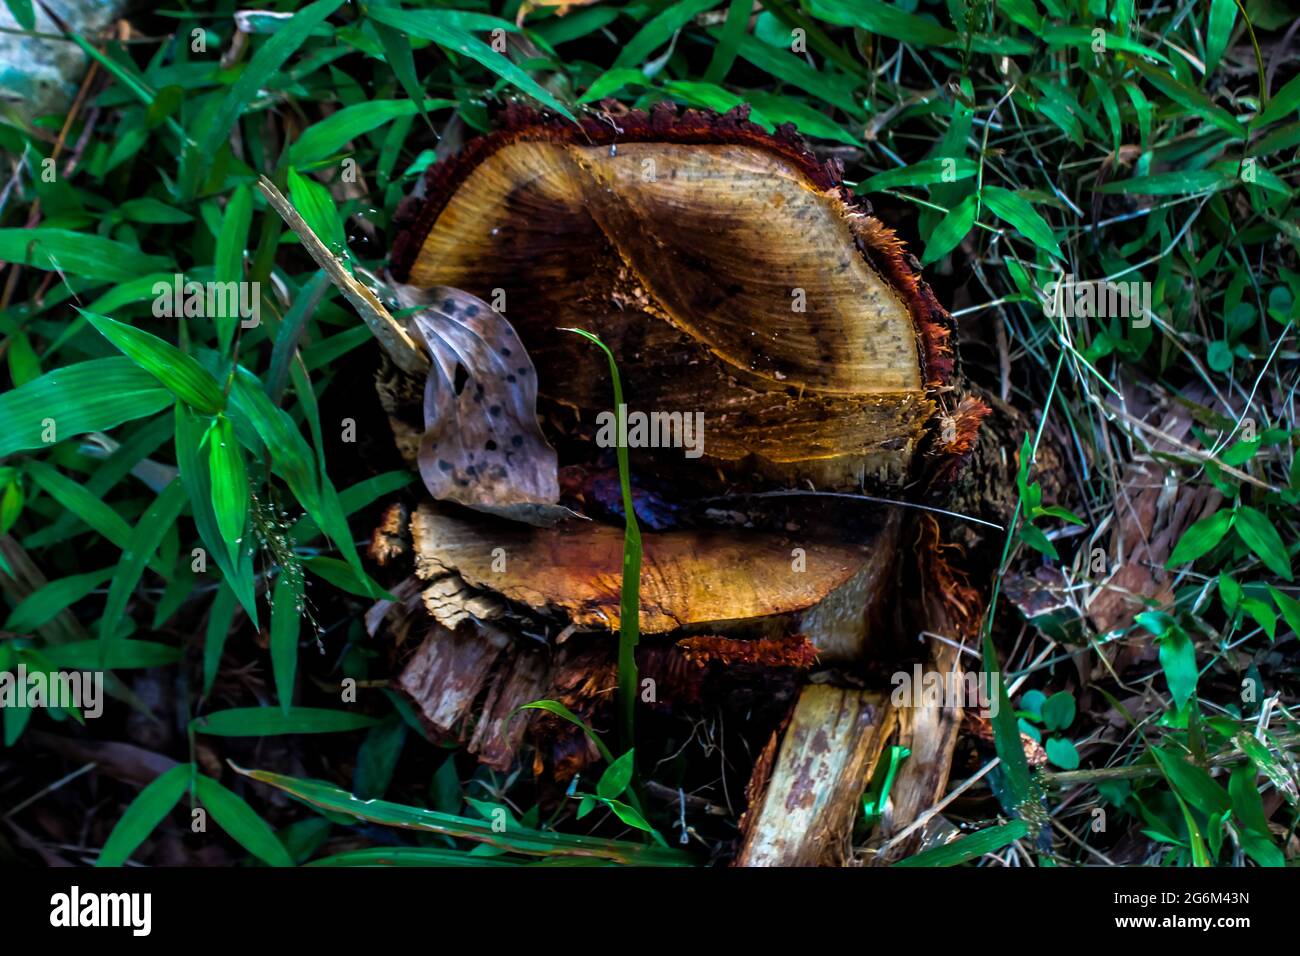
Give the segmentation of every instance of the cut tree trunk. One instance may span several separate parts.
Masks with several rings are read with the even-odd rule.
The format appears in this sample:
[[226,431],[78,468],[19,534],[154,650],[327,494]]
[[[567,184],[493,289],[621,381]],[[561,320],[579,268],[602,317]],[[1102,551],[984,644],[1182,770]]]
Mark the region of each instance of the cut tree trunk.
[[[530,744],[535,771],[565,779],[599,757],[585,735],[551,715],[516,708],[538,698],[556,699],[596,726],[616,687],[624,540],[621,503],[600,416],[612,408],[612,382],[604,355],[567,329],[595,332],[616,356],[630,409],[704,421],[702,448],[629,443],[634,496],[644,524],[638,668],[656,686],[649,707],[696,708],[718,669],[784,720],[753,768],[737,863],[745,866],[845,863],[860,796],[897,719],[878,673],[899,656],[904,588],[939,542],[918,532],[917,513],[878,500],[941,499],[971,455],[987,406],[962,391],[950,322],[893,232],[785,127],[770,136],[744,114],[681,113],[661,104],[650,114],[612,110],[573,125],[511,107],[497,129],[430,169],[422,197],[405,202],[389,269],[406,296],[481,329],[488,306],[505,316],[528,354],[511,374],[536,382],[541,430],[558,457],[562,505],[588,516],[535,527],[460,508],[429,469],[430,396],[449,386],[466,406],[482,371],[448,361],[437,383],[427,355],[393,354],[376,380],[400,450],[440,500],[389,514],[372,542],[371,557],[389,566],[411,559],[412,575],[367,617],[369,628],[389,634],[403,662],[396,683],[433,737],[462,744],[491,767],[508,768]],[[915,803],[941,792],[953,740],[948,715],[913,714],[902,723],[931,773],[908,792]],[[384,332],[389,351],[432,347],[428,316]]]

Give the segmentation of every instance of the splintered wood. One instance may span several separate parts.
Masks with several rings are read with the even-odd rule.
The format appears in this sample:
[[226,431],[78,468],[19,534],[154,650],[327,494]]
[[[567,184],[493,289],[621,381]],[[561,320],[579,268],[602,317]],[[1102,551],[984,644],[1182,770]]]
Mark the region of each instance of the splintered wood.
[[894,713],[885,694],[812,684],[804,688],[778,747],[773,737],[774,761],[767,766],[761,757],[751,784],[750,807],[742,825],[743,843],[736,864],[742,866],[798,866],[839,865],[850,856],[849,840],[854,818],[860,810],[858,802],[894,724]]

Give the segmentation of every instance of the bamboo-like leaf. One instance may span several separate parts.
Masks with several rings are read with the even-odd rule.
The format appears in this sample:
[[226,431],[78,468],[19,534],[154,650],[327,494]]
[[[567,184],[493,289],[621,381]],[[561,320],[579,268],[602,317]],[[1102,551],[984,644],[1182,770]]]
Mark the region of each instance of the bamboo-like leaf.
[[874,0],[812,0],[809,9],[813,15],[827,22],[864,29],[873,34],[919,46],[946,46],[956,42],[957,36],[954,32],[927,19],[898,9],[892,5]]
[[[257,611],[253,588],[251,549],[241,549],[237,560],[233,560],[219,529],[212,503],[212,491],[207,456],[202,453],[201,442],[204,430],[196,415],[182,403],[177,403],[175,413],[175,447],[180,479],[186,490],[197,530],[207,550],[223,573],[225,581],[255,625],[257,621]],[[205,673],[209,679],[216,673],[207,669],[216,663],[205,658]]]
[[[243,259],[248,241],[252,215],[252,193],[248,187],[241,185],[235,189],[227,203],[217,239],[214,262],[215,277],[218,282],[241,282],[244,277]],[[237,316],[219,314],[214,319],[218,332],[219,350],[224,354],[228,352],[233,337]]]
[[1235,509],[1233,526],[1240,538],[1272,572],[1287,581],[1292,581],[1291,561],[1287,549],[1273,523],[1260,511],[1250,506],[1240,505]]
[[[406,10],[371,6],[366,9],[370,19],[410,34],[431,40],[443,48],[469,57],[571,121],[577,120],[564,104],[509,59],[469,33],[467,29],[494,28],[491,23],[499,24],[501,29],[514,29],[512,24],[481,15],[439,10]],[[464,18],[476,16],[481,19],[477,22]]]
[[290,712],[297,664],[303,585],[302,571],[300,567],[283,568],[276,580],[273,592],[270,634],[270,646],[276,691],[282,710],[287,716]]
[[[290,147],[289,162],[295,166],[303,166],[328,158],[353,140],[399,117],[413,115],[421,109],[420,100],[372,100],[343,108],[305,130]],[[456,101],[445,99],[427,99],[421,103],[426,112],[456,106]]]
[[36,24],[35,13],[31,0],[6,0],[6,5],[18,25],[25,30],[34,30]]
[[987,828],[949,843],[924,851],[895,863],[895,867],[943,867],[954,866],[996,851],[1027,835],[1028,829],[1024,820],[1016,820],[1006,824]]
[[497,857],[487,857],[466,852],[432,847],[377,847],[344,852],[312,861],[305,865],[312,867],[515,867],[528,864]]
[[1214,71],[1228,46],[1235,23],[1237,12],[1237,0],[1211,0],[1206,30],[1206,75]]
[[984,186],[981,195],[982,200],[993,213],[1011,225],[1037,246],[1056,258],[1063,258],[1063,254],[1050,226],[1030,203],[1014,192],[995,186]]
[[131,535],[131,528],[116,512],[100,498],[43,461],[33,460],[27,464],[27,471],[36,485],[46,492],[65,509],[120,549],[127,548]]
[[375,718],[362,714],[339,710],[298,707],[281,710],[257,707],[219,711],[194,719],[192,726],[196,732],[215,736],[254,737],[294,734],[331,733],[350,731],[370,727],[378,722]]
[[224,407],[225,401],[220,385],[196,360],[175,346],[152,334],[117,321],[105,316],[78,310],[107,339],[141,368],[148,372],[177,397],[199,411],[214,415]]
[[127,809],[110,834],[101,851],[95,865],[99,867],[121,866],[175,806],[188,787],[194,770],[192,764],[181,764],[163,773],[145,787]]
[[124,422],[152,415],[172,404],[173,394],[160,386],[157,379],[124,357],[115,356],[56,368],[16,388],[0,393],[0,459],[17,451],[41,448],[93,431],[106,431]]
[[218,106],[196,132],[197,144],[189,155],[188,184],[192,190],[226,141],[240,114],[275,75],[287,60],[326,19],[342,5],[342,0],[318,0],[300,10],[271,37],[251,58]]
[[163,272],[171,269],[172,261],[165,257],[144,254],[136,247],[98,235],[51,227],[30,228],[0,228],[0,261],[20,263],[39,269],[110,282],[127,282],[149,272]]
[[690,856],[679,851],[629,842],[557,833],[520,827],[498,832],[490,822],[379,800],[363,800],[328,784],[285,776],[267,771],[235,769],[251,778],[278,788],[316,807],[384,825],[423,831],[481,842],[510,852],[542,856],[567,855],[602,858],[620,863],[655,866],[686,866],[694,863]]
[[15,606],[2,626],[6,630],[21,633],[31,633],[67,608],[83,598],[111,578],[115,568],[110,567],[98,571],[64,577],[47,583],[23,599]]
[[[132,593],[138,584],[145,567],[167,532],[176,521],[187,499],[186,490],[178,477],[172,481],[148,508],[132,532],[111,583],[100,623],[100,639],[105,642],[112,641]],[[102,652],[109,652],[106,645]]]
[[206,437],[213,509],[218,529],[227,547],[232,563],[238,562],[249,511],[249,490],[243,457],[230,422],[224,415],[218,415]]
[[929,236],[921,261],[924,265],[936,261],[956,248],[969,233],[974,224],[979,206],[979,194],[973,193],[963,199],[946,214]]
[[178,663],[182,656],[179,648],[157,642],[133,640],[114,640],[106,650],[100,640],[84,640],[47,648],[43,651],[51,663],[60,668],[71,670],[126,669],[160,667]]
[[1194,523],[1182,535],[1166,563],[1166,567],[1171,568],[1177,565],[1195,560],[1212,550],[1222,539],[1231,525],[1233,516],[1231,511],[1224,509]]
[[195,780],[197,796],[217,823],[237,842],[252,854],[271,866],[284,867],[293,867],[293,860],[270,827],[244,800],[217,781],[204,775],[198,775]]

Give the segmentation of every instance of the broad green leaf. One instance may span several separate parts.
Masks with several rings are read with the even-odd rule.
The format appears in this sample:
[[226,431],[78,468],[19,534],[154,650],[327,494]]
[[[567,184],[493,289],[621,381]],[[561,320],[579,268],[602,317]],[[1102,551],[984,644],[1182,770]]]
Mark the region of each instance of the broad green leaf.
[[169,645],[155,642],[123,639],[113,641],[106,650],[100,640],[77,641],[47,648],[44,652],[50,661],[58,667],[71,670],[132,669],[160,667],[178,663],[182,656],[179,648]]
[[34,460],[27,463],[27,471],[36,485],[46,492],[69,512],[74,514],[90,527],[120,549],[128,547],[131,535],[131,527],[117,513],[99,497],[43,461]]
[[1206,94],[1198,89],[1180,82],[1162,68],[1154,68],[1142,62],[1135,62],[1135,67],[1146,80],[1187,111],[1218,127],[1238,139],[1246,139],[1249,129],[1232,114],[1212,102]]
[[582,729],[595,746],[607,764],[611,764],[615,761],[613,755],[605,744],[585,722],[560,702],[552,700],[538,700],[520,706],[517,710],[535,709],[542,710],[560,717]]
[[1013,842],[1028,835],[1028,825],[1020,819],[1007,824],[986,828],[968,836],[960,838],[949,843],[929,849],[895,863],[894,867],[946,867],[960,864],[999,850]]
[[152,198],[144,197],[122,203],[117,209],[117,214],[125,220],[150,224],[180,224],[193,221],[193,216],[180,210]]
[[20,633],[32,633],[61,612],[83,598],[111,578],[115,568],[110,567],[98,571],[64,577],[47,583],[19,602],[4,622],[4,630]]
[[340,589],[362,597],[371,597],[372,593],[368,582],[358,578],[353,568],[347,562],[327,557],[312,557],[304,560],[303,565],[315,575]]
[[1075,718],[1076,708],[1074,697],[1069,692],[1057,692],[1044,701],[1041,710],[1041,716],[1045,727],[1049,730],[1059,731],[1068,728]]
[[1228,790],[1234,813],[1242,824],[1265,838],[1270,838],[1271,834],[1257,782],[1258,771],[1252,763],[1245,763],[1233,769],[1229,778]]
[[1206,30],[1206,75],[1214,71],[1229,43],[1237,14],[1236,0],[1211,0]]
[[973,193],[962,200],[947,213],[927,238],[922,260],[924,266],[936,261],[955,249],[969,233],[975,222],[979,204],[978,194]]
[[597,793],[601,798],[612,799],[619,797],[627,788],[631,781],[634,770],[634,750],[630,749],[606,768],[597,784]]
[[105,316],[78,310],[107,339],[135,363],[152,375],[177,397],[199,411],[214,414],[224,407],[225,401],[220,385],[199,363],[177,347],[149,333]]
[[1079,755],[1073,743],[1068,739],[1057,737],[1052,737],[1047,740],[1044,745],[1048,760],[1054,765],[1064,770],[1073,770],[1078,768],[1080,761]]
[[1287,866],[1285,855],[1272,841],[1251,830],[1239,830],[1238,835],[1242,850],[1260,867],[1278,868]]
[[224,415],[218,415],[206,436],[213,511],[219,531],[226,545],[232,562],[238,562],[249,511],[249,489],[243,457],[230,422]]
[[56,368],[23,385],[0,394],[0,458],[18,451],[46,447],[91,431],[106,431],[124,422],[152,415],[172,404],[173,396],[154,377],[124,357],[116,356]]
[[804,91],[815,98],[835,106],[849,115],[860,117],[865,116],[865,111],[853,95],[851,81],[815,69],[799,56],[788,50],[774,48],[752,36],[746,35],[740,40],[739,55],[762,71]]
[[1014,192],[995,186],[985,186],[981,193],[984,204],[996,215],[1011,225],[1037,246],[1057,258],[1064,258],[1050,226],[1028,201]]
[[1291,116],[1300,108],[1300,74],[1290,80],[1270,98],[1267,105],[1255,120],[1253,125],[1261,127]]
[[1097,27],[1067,26],[1052,26],[1042,31],[1041,38],[1049,48],[1060,48],[1071,47],[1089,51],[1096,50],[1098,43],[1103,43],[1105,52],[1126,52],[1146,57],[1165,64],[1169,63],[1169,59],[1157,51],[1141,44],[1127,37],[1110,33],[1103,33],[1100,37],[1095,34]]
[[506,57],[465,30],[478,27],[457,25],[456,16],[467,16],[448,11],[426,10],[402,10],[372,6],[367,8],[367,15],[371,19],[410,34],[431,40],[445,49],[467,56],[568,119],[576,122],[576,118],[557,98]]
[[718,6],[721,0],[678,0],[652,18],[623,46],[614,62],[616,68],[641,65],[651,58],[652,54],[662,46],[699,14]]
[[[207,456],[201,446],[204,428],[198,417],[182,403],[176,403],[174,442],[180,478],[185,487],[196,526],[207,553],[217,564],[255,627],[257,622],[257,606],[254,598],[251,549],[241,549],[239,560],[233,563],[218,526],[212,504],[212,495]],[[216,672],[207,670],[216,663],[205,658],[205,674],[209,680]],[[212,645],[210,632],[208,646]]]
[[[214,272],[217,283],[242,282],[244,278],[244,256],[248,241],[252,215],[252,193],[248,186],[242,185],[235,189],[226,205],[217,239],[214,261]],[[212,318],[218,330],[219,349],[223,354],[228,353],[238,316],[219,314]]]
[[346,244],[343,221],[330,193],[324,186],[290,168],[288,177],[291,201],[313,231],[323,241],[333,254],[346,261],[351,257]]
[[1232,806],[1229,796],[1213,779],[1207,771],[1171,751],[1153,746],[1151,752],[1178,793],[1197,809],[1206,814],[1215,814],[1230,810]]
[[1266,586],[1270,594],[1287,624],[1296,636],[1300,637],[1300,602],[1283,593],[1270,584]]
[[939,158],[923,160],[912,165],[875,174],[859,184],[855,191],[865,193],[904,186],[921,186],[944,182],[954,182],[974,176],[977,171],[977,164],[968,157],[947,159]]
[[192,725],[196,732],[216,736],[255,737],[291,734],[334,733],[367,728],[379,722],[374,718],[363,714],[339,710],[299,707],[291,707],[286,710],[254,707],[230,709],[195,718]]
[[[307,128],[292,145],[289,152],[289,163],[295,166],[304,166],[330,157],[351,141],[399,117],[412,115],[419,111],[419,102],[411,100],[374,100],[348,106]],[[457,105],[453,99],[430,99],[423,102],[425,111],[433,111]]]
[[373,799],[382,798],[387,790],[401,754],[408,730],[407,725],[401,717],[396,716],[370,729],[358,752],[354,781],[354,791],[361,799]]
[[623,823],[645,832],[653,834],[656,832],[640,812],[631,806],[613,798],[604,798],[603,801]]
[[36,23],[34,8],[31,0],[6,0],[6,5],[17,24],[24,30],[34,30]]
[[1166,563],[1166,568],[1193,561],[1212,550],[1224,537],[1232,523],[1233,515],[1231,511],[1224,509],[1194,523],[1182,535]]
[[478,841],[507,851],[531,855],[596,857],[619,863],[660,866],[693,865],[693,857],[680,851],[636,843],[537,830],[521,827],[500,832],[488,822],[380,800],[363,800],[330,785],[268,772],[236,768],[246,776],[278,788],[314,806],[383,825]]
[[305,866],[314,867],[516,867],[524,864],[513,860],[474,855],[466,851],[427,847],[394,846],[390,847],[374,847],[344,852],[308,862]]
[[724,25],[717,35],[717,42],[708,67],[703,77],[704,81],[713,84],[721,84],[726,78],[734,62],[739,45],[745,35],[753,7],[751,0],[730,0]]
[[1261,512],[1251,506],[1237,505],[1233,526],[1240,538],[1263,563],[1275,574],[1287,581],[1293,580],[1289,555],[1281,537],[1271,521]]
[[318,0],[299,11],[257,50],[214,111],[205,118],[201,128],[196,130],[197,142],[191,153],[188,177],[191,189],[196,186],[214,158],[226,142],[240,114],[246,107],[273,78],[289,58],[326,19],[342,5],[343,0]]
[[[186,490],[180,479],[176,477],[153,502],[132,531],[110,585],[100,624],[100,639],[105,642],[113,641],[131,595],[138,584],[148,561],[178,517],[187,500]],[[102,651],[109,653],[107,645]]]
[[227,581],[223,581],[216,592],[210,610],[205,632],[205,639],[203,665],[203,692],[205,696],[210,692],[219,670],[220,662],[225,643],[232,625],[237,602],[236,595]]
[[303,595],[303,581],[301,567],[283,568],[276,579],[273,592],[270,634],[270,646],[277,697],[285,714],[290,712],[297,666],[299,633]]
[[68,275],[113,282],[127,282],[149,272],[162,272],[171,269],[172,261],[166,257],[143,254],[138,248],[98,235],[51,227],[30,228],[0,228],[0,261],[20,263],[44,270],[61,272]]
[[899,10],[896,6],[875,0],[812,0],[808,8],[814,16],[827,22],[859,28],[873,34],[920,46],[947,46],[957,41],[958,37],[954,32],[928,19]]
[[195,780],[196,794],[217,823],[237,842],[256,857],[271,866],[293,867],[293,861],[270,827],[244,800],[214,779],[199,774]]
[[1054,560],[1059,560],[1059,554],[1051,541],[1040,528],[1027,521],[1019,528],[1019,533],[1024,543],[1036,551]]
[[1181,627],[1173,626],[1157,638],[1159,649],[1159,659],[1176,707],[1181,710],[1195,693],[1198,679],[1194,643]]
[[788,95],[781,95],[752,90],[744,94],[744,98],[761,114],[761,118],[772,124],[793,123],[804,136],[833,140],[855,147],[861,146],[861,140],[818,110]]
[[[422,104],[424,95],[415,67],[413,54],[409,37],[401,31],[368,16],[365,22],[378,38],[385,54],[385,59],[408,97],[413,103]],[[396,5],[388,0],[373,0],[368,8],[386,7]],[[421,105],[420,112],[427,125],[432,129],[432,121]]]
[[189,786],[194,769],[191,764],[181,764],[163,773],[145,787],[127,809],[110,834],[101,851],[95,865],[99,867],[120,867],[176,805]]
[[1127,180],[1111,181],[1096,188],[1099,193],[1128,193],[1144,195],[1181,195],[1223,190],[1233,186],[1236,180],[1211,170],[1174,171],[1135,177]]

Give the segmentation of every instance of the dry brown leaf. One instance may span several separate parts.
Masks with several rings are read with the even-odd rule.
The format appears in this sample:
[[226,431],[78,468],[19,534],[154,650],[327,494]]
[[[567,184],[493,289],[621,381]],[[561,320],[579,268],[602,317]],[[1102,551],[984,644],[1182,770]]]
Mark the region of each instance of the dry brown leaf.
[[461,290],[442,287],[427,289],[397,286],[397,299],[404,307],[421,307],[407,322],[431,359],[424,395],[424,428],[418,459],[422,479],[433,497],[532,524],[548,525],[572,513],[560,506],[557,455],[542,433],[536,417],[537,377],[531,360],[509,321],[484,301]]

